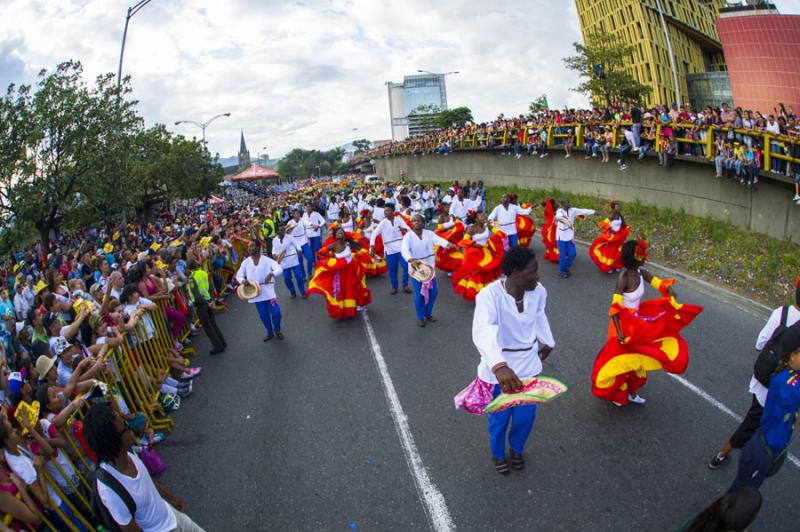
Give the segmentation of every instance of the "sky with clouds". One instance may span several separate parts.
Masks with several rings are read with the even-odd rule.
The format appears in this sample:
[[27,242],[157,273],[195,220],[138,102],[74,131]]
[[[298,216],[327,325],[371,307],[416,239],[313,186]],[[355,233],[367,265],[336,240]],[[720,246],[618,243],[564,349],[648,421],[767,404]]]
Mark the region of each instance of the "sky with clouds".
[[[243,129],[253,159],[262,150],[274,158],[294,147],[325,149],[351,141],[355,136],[376,139],[390,138],[386,81],[398,81],[419,69],[461,72],[447,79],[448,106],[469,106],[477,120],[489,120],[500,112],[519,115],[538,94],[547,93],[551,106],[585,106],[586,98],[569,90],[578,83],[575,76],[564,69],[560,59],[572,53],[571,43],[582,39],[573,0],[507,0],[499,5],[476,0],[300,0],[291,2],[268,0],[153,0],[132,19],[127,40],[123,73],[132,75],[133,95],[148,126],[160,121],[181,134],[200,136],[200,130],[188,125],[172,126],[177,119],[203,121],[219,113],[230,112],[232,117],[219,119],[206,130],[210,151],[225,157],[238,152],[239,131]],[[34,83],[38,71],[68,59],[81,60],[89,79],[103,72],[116,71],[126,9],[135,0],[0,0],[0,88],[12,82]],[[783,13],[800,14],[800,0],[774,0]]]

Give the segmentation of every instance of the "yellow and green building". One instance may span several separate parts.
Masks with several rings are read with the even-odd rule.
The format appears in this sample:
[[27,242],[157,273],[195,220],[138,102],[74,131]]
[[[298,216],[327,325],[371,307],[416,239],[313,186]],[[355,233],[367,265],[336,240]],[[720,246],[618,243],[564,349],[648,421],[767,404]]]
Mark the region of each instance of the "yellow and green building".
[[[719,16],[719,9],[726,6],[726,0],[575,0],[584,41],[588,46],[593,32],[612,33],[635,47],[627,69],[639,82],[651,87],[652,91],[645,101],[646,105],[669,104],[677,99],[667,37],[664,30],[666,26],[675,60],[681,103],[691,101],[695,106],[718,105],[723,101],[730,101],[730,90],[722,48],[715,24]],[[662,25],[661,12],[665,20]]]

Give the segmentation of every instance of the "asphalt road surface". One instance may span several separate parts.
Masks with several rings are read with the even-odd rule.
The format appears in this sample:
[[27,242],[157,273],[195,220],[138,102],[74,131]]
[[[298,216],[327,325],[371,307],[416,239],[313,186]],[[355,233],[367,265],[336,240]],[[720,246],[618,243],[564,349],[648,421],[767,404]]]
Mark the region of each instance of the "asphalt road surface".
[[[557,345],[542,372],[565,381],[571,389],[551,404],[541,406],[526,452],[526,469],[504,478],[495,472],[490,457],[485,419],[454,410],[452,397],[475,377],[479,356],[470,339],[473,305],[454,295],[447,278],[439,271],[440,295],[434,312],[439,322],[417,328],[411,294],[390,295],[387,276],[367,281],[374,297],[366,315],[342,322],[328,319],[321,296],[290,300],[282,282],[278,282],[286,339],[262,343],[264,331],[254,307],[232,298],[229,311],[217,317],[230,345],[224,355],[210,356],[204,335],[196,338],[203,373],[175,416],[177,430],[157,449],[169,466],[161,480],[184,499],[187,513],[208,531],[414,531],[419,530],[514,531],[670,531],[725,491],[735,475],[737,458],[722,470],[710,471],[705,465],[738,425],[723,409],[743,415],[751,402],[747,389],[755,354],[753,345],[764,319],[680,284],[675,287],[681,301],[703,305],[706,311],[682,332],[690,347],[691,362],[684,377],[695,389],[662,372],[653,373],[642,392],[648,403],[620,409],[591,395],[590,368],[606,337],[607,311],[616,278],[599,272],[580,248],[572,279],[559,279],[556,265],[540,262],[540,279],[548,291],[547,312]],[[753,531],[798,531],[800,468],[788,460],[781,471],[761,488],[765,501]],[[539,258],[543,251],[537,231],[533,246]],[[789,450],[800,456],[796,441]]]

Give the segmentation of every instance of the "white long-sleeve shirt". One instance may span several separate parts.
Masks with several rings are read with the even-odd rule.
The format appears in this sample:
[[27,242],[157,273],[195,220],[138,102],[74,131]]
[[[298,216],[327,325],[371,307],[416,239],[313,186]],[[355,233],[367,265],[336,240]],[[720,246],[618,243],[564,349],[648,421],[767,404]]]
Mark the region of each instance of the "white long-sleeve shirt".
[[531,208],[524,209],[515,204],[509,204],[507,209],[501,204],[493,209],[488,218],[491,221],[496,221],[500,230],[507,235],[517,235],[516,219],[517,215],[527,215],[531,213]]
[[329,221],[334,221],[338,219],[340,210],[339,205],[332,197],[328,207],[327,205],[326,213]]
[[547,291],[540,283],[533,291],[526,291],[523,296],[523,312],[518,311],[514,298],[505,291],[502,278],[488,285],[477,295],[472,330],[473,342],[482,357],[477,369],[478,377],[485,382],[499,383],[491,369],[503,361],[520,379],[538,375],[543,368],[539,354],[540,344],[555,348],[555,343],[545,311]]
[[466,219],[467,213],[470,203],[468,199],[460,200],[457,196],[453,198],[449,208],[449,214],[463,220]]
[[[773,311],[765,325],[759,333],[757,339],[755,346],[757,350],[762,351],[776,330],[780,325],[782,311],[783,307],[778,307]],[[754,395],[763,407],[765,404],[768,392],[768,388],[759,382],[753,374],[749,384],[749,392]],[[789,327],[800,321],[800,311],[793,305],[788,308],[786,327]]]
[[321,227],[325,225],[325,219],[317,212],[313,210],[309,216],[309,212],[303,213],[301,220],[305,228],[306,238],[319,237],[321,233]]
[[406,223],[400,216],[396,216],[391,220],[385,218],[380,222],[375,230],[372,234],[370,240],[370,246],[373,247],[378,236],[382,237],[384,249],[384,256],[401,252],[401,244],[403,236],[401,229],[405,229],[406,231],[410,231],[410,227]]
[[413,230],[406,233],[401,242],[401,249],[402,257],[408,262],[412,260],[419,260],[431,266],[435,266],[435,256],[434,245],[447,246],[449,242],[428,229],[423,229],[421,239]]
[[280,265],[282,269],[292,268],[299,265],[298,253],[301,248],[293,237],[287,234],[286,234],[282,242],[278,236],[274,237],[272,243],[272,254],[275,259],[285,250],[286,251],[282,260],[280,260]]
[[575,217],[581,215],[591,215],[595,213],[595,211],[591,209],[570,208],[567,212],[563,208],[559,208],[556,212],[555,217],[557,224],[556,239],[562,241],[570,241],[574,239],[574,229],[573,231]]
[[[252,257],[247,257],[242,263],[236,275],[236,279],[240,284],[246,281],[258,283],[261,288],[259,295],[249,300],[248,303],[255,303],[263,301],[268,301],[276,298],[275,289],[276,276],[283,274],[283,269],[276,261],[269,257],[261,255],[258,264],[255,264]],[[272,279],[265,283],[265,279],[271,272],[273,276]]]
[[306,233],[306,229],[302,219],[298,222],[291,218],[286,225],[286,234],[293,237],[297,244],[297,245],[301,247],[309,242]]

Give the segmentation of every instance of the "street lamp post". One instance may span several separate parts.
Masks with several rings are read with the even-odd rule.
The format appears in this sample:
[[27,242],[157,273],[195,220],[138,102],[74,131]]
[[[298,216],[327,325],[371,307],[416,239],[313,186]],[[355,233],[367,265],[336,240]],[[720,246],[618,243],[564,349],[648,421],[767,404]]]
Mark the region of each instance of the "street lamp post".
[[[268,152],[267,154],[266,151],[264,153],[264,165],[265,167],[268,161]],[[261,158],[262,160],[261,154],[262,156],[261,151],[259,151],[258,156],[259,163],[261,163]],[[259,150],[266,150],[268,150],[267,149],[266,145]]]
[[180,120],[175,122],[174,125],[178,125],[184,123],[188,123],[196,126],[201,128],[202,132],[202,138],[204,147],[206,142],[205,137],[205,133],[207,126],[217,119],[223,117],[230,117],[232,113],[223,113],[215,116],[203,123],[195,121],[189,120]]
[[127,32],[130,19],[152,0],[141,0],[134,5],[129,7],[126,15],[119,61],[117,80],[117,87],[121,88],[121,77],[123,60],[125,48]]

